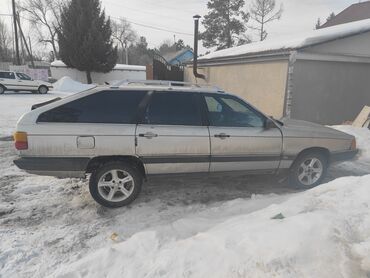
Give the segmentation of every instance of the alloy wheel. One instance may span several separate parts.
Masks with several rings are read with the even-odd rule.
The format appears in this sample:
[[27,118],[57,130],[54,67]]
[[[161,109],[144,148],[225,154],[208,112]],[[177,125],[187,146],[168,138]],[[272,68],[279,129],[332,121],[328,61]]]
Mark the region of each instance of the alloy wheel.
[[134,179],[131,174],[123,170],[115,169],[116,170],[111,170],[103,174],[99,180],[98,185],[98,191],[100,196],[104,199],[110,202],[120,202],[130,197],[134,190],[135,184]]
[[305,160],[301,163],[298,169],[298,178],[299,182],[306,186],[311,186],[317,182],[322,176],[324,171],[324,168],[322,162],[317,158],[313,157]]

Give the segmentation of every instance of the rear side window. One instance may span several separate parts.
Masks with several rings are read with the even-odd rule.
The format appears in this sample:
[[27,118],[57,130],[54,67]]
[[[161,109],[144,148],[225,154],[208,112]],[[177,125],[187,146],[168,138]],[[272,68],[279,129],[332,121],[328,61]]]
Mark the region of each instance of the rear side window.
[[153,95],[149,104],[145,112],[144,121],[145,124],[168,125],[177,125],[194,126],[198,126],[202,125],[201,113],[196,100],[196,96],[194,94],[190,93],[162,92],[158,92]]
[[49,122],[72,123],[100,123],[127,124],[132,123],[137,113],[138,106],[144,97],[146,93],[145,91],[132,91],[128,92],[124,91],[103,91],[71,102],[42,113],[38,118],[38,122]]
[[15,76],[13,72],[0,72],[0,78],[13,79],[15,79]]

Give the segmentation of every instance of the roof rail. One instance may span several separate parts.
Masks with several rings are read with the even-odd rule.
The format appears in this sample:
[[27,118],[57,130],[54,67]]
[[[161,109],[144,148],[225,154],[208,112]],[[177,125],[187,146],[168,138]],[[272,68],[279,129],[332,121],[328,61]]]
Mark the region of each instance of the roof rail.
[[173,81],[161,80],[131,80],[127,79],[129,80],[122,80],[115,83],[110,87],[113,88],[117,88],[121,86],[137,85],[156,86],[163,86],[171,88],[176,87],[185,87],[192,88],[207,89],[211,89],[219,92],[223,92],[223,90],[218,87],[207,84],[203,85],[195,84],[188,82]]

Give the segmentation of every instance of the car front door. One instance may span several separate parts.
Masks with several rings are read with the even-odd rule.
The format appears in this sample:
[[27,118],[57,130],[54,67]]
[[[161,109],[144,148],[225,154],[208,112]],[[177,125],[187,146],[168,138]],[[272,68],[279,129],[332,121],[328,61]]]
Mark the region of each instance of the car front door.
[[209,140],[209,132],[207,126],[203,124],[200,107],[196,94],[188,92],[153,92],[148,104],[144,109],[141,122],[137,127],[136,133],[137,143],[136,153],[141,158],[145,165],[148,174],[180,173],[203,172],[209,172],[210,143]]
[[204,102],[208,113],[211,148],[211,161],[210,172],[229,171],[273,171],[277,169],[281,160],[282,142],[282,133],[278,127],[266,129],[265,126],[266,117],[249,105],[240,99],[234,96],[219,94],[204,94]]
[[16,73],[18,86],[19,86],[18,90],[27,90],[25,91],[32,90],[30,91],[36,90],[38,89],[38,85],[32,78],[27,75],[23,73]]

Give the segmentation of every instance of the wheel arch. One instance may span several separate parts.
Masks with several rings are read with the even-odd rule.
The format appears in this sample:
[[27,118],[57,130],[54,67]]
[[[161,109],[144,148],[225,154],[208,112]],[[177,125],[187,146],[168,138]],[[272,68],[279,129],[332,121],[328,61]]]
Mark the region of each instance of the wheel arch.
[[89,162],[86,169],[86,173],[91,173],[95,170],[97,169],[104,164],[110,162],[114,161],[125,162],[129,163],[139,170],[143,177],[146,177],[146,172],[145,167],[143,163],[138,157],[134,156],[98,156],[93,158],[89,161]]
[[47,90],[48,91],[49,91],[49,87],[47,85],[43,84],[39,85],[37,90],[39,91],[41,87],[45,87]]
[[312,153],[314,152],[319,153],[325,156],[327,164],[328,163],[330,163],[330,153],[329,149],[322,147],[311,147],[303,150],[299,153],[298,154],[295,158],[290,168],[292,168],[295,164],[298,159],[304,155],[309,154],[307,153]]

